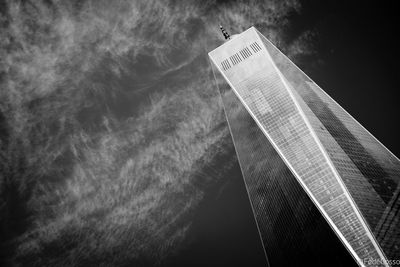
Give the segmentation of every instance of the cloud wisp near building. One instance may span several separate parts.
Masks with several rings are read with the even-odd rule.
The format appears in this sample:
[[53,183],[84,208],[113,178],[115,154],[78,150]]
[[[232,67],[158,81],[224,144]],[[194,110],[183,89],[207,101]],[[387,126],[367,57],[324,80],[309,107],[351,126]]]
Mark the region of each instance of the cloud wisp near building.
[[253,27],[231,39],[209,53],[216,81],[221,94],[227,119],[259,231],[270,266],[295,266],[302,262],[310,266],[311,260],[318,266],[337,266],[346,264],[344,257],[331,257],[337,253],[350,254],[359,266],[390,266],[390,261],[398,259],[400,254],[400,161],[261,34]]

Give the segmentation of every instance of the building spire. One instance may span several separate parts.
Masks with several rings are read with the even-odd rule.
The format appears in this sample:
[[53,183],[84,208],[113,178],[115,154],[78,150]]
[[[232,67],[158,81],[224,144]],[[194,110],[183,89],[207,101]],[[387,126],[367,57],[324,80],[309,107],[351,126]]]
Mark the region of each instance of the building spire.
[[220,30],[221,28],[222,33],[226,40],[231,39],[231,38],[227,31],[220,25],[219,24]]

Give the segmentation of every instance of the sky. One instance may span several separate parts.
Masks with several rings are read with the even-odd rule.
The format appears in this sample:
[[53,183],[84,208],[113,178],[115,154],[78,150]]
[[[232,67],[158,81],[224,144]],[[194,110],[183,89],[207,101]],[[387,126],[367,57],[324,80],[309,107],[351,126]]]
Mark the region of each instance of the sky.
[[391,2],[384,4],[341,1],[229,1],[120,1],[4,1],[0,6],[0,157],[0,263],[28,265],[92,265],[101,262],[106,265],[167,266],[222,266],[252,262],[256,266],[263,266],[265,262],[234,150],[206,53],[224,42],[217,26],[221,23],[231,33],[238,33],[254,25],[307,73],[319,85],[398,156],[400,151],[397,135],[396,71],[395,12]]

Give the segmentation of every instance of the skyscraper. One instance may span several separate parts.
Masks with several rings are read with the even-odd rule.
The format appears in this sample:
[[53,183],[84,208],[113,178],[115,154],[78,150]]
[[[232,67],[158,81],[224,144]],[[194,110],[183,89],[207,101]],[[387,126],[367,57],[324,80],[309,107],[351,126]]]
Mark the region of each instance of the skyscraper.
[[305,259],[304,254],[312,255],[307,260],[315,259],[316,265],[337,266],[343,263],[340,257],[333,259],[329,252],[339,252],[344,247],[360,266],[390,266],[390,261],[400,257],[400,161],[261,34],[253,26],[209,53],[217,83],[220,90],[225,111],[250,200],[268,260],[271,266],[288,266]]

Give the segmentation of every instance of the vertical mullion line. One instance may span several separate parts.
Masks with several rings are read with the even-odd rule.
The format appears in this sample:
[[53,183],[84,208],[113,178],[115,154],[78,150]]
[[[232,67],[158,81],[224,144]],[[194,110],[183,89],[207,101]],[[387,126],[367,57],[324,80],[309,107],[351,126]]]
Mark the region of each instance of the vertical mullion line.
[[[212,66],[212,70],[214,77],[214,79],[216,83],[220,97],[225,115],[225,116],[229,130],[231,134],[231,136],[238,160],[239,166],[241,170],[243,178],[243,182],[245,186],[247,194],[249,200],[253,215],[257,228],[258,233],[260,238],[264,253],[267,263],[268,266],[271,266],[269,262],[267,253],[264,245],[264,241],[262,237],[259,225],[255,214],[256,214],[254,209],[252,200],[250,196],[248,187],[245,181],[243,169],[243,167],[240,162],[238,152],[234,138],[232,134],[231,126],[228,118],[223,100],[223,97],[220,90],[219,91],[219,87],[215,74],[214,69]],[[223,72],[221,72],[222,76],[227,80]],[[211,57],[211,61],[210,65],[214,63],[212,58]],[[228,81],[228,84],[231,88],[231,85]],[[233,90],[232,87],[231,90]]]
[[[318,147],[321,151],[327,163],[333,172],[334,175],[341,186],[351,205],[355,212],[356,216],[359,220],[371,242],[382,259],[387,260],[381,249],[379,245],[375,239],[370,229],[366,223],[361,213],[357,207],[352,197],[348,191],[335,167],[334,166],[322,144],[314,131],[310,123],[298,103],[286,82],[282,77],[283,76],[273,61],[266,49],[266,52],[279,76],[284,86],[288,92],[291,98],[298,110],[300,115],[304,121]],[[359,260],[360,265],[363,266],[362,260],[355,251],[349,243],[348,244],[349,246]],[[385,266],[389,267],[387,261],[383,261]],[[261,38],[260,38],[256,32],[258,39],[262,42]],[[338,232],[344,237],[344,236],[339,230]],[[289,62],[293,64],[290,60]],[[322,205],[318,204],[322,207],[323,210]],[[327,217],[329,217],[327,213]]]
[[[243,96],[240,95],[232,84],[223,72],[221,72],[222,75],[233,90],[242,103],[246,108],[264,134],[266,136],[280,156],[284,161],[291,171],[295,177],[299,177],[298,173],[293,168],[286,157],[282,153],[282,152],[279,148],[275,142],[264,128],[259,119],[255,115],[248,105],[244,100]],[[340,240],[347,245],[346,246],[356,260],[358,256],[344,237],[337,227],[332,221],[325,211],[315,198],[314,196],[307,187],[302,180],[297,178],[298,181],[302,186],[312,200],[314,204],[320,211],[323,215],[330,223],[331,228],[333,228],[336,233],[341,237]]]

